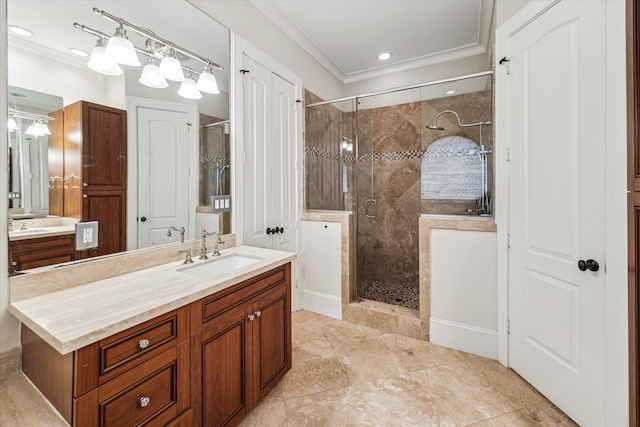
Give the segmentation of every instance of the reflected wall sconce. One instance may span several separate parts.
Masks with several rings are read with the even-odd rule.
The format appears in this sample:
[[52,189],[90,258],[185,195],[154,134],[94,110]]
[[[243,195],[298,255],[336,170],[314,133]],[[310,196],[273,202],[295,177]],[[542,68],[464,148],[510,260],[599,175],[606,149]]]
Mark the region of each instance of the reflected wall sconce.
[[47,125],[49,121],[56,120],[52,117],[31,113],[24,112],[9,108],[8,127],[9,131],[14,131],[19,128],[15,119],[33,120],[32,122],[27,128],[24,134],[37,137],[40,136],[50,135],[51,133]]
[[[166,80],[181,82],[178,94],[189,99],[202,99],[202,92],[210,94],[219,94],[216,78],[213,73],[213,69],[224,70],[221,65],[158,36],[152,31],[133,24],[98,8],[93,8],[93,12],[119,25],[113,36],[74,22],[74,27],[98,37],[98,41],[92,52],[88,65],[92,70],[108,75],[119,75],[123,72],[119,65],[132,66],[141,66],[137,54],[142,54],[148,58],[147,63],[143,69],[139,81],[143,85],[154,88],[165,88],[169,86]],[[127,29],[148,38],[146,42],[146,50],[134,46],[127,36]],[[179,61],[184,57],[192,58],[204,64],[204,70],[200,73],[184,66]],[[160,59],[160,65],[156,67],[154,59]],[[197,82],[192,78],[194,74],[198,76]],[[185,70],[188,78],[185,78]]]

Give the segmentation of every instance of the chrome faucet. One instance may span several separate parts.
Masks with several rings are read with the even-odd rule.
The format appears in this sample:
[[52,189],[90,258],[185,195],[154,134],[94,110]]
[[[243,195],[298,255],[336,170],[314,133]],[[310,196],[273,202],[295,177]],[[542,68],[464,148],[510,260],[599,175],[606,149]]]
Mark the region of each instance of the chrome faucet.
[[[210,233],[205,230],[207,229],[203,229],[201,233],[202,239],[202,244],[201,246],[199,259],[202,260],[208,259],[208,257],[206,253],[207,251],[206,242],[206,238],[210,236],[217,235],[219,234],[216,232],[212,232]],[[214,254],[212,254],[212,256],[216,256],[214,250]],[[217,246],[217,241],[216,243],[216,248]],[[218,250],[218,254],[219,256],[219,252]]]
[[217,232],[216,235],[217,235],[217,239],[216,239],[214,251],[211,256],[216,257],[221,255],[220,251],[219,250],[219,244],[223,244],[226,242],[222,241],[221,236],[219,232]]
[[180,243],[184,243],[184,239],[185,229],[184,227],[177,228],[172,226],[170,227],[169,227],[167,232],[167,236],[171,237],[172,235],[172,230],[176,231],[180,233]]

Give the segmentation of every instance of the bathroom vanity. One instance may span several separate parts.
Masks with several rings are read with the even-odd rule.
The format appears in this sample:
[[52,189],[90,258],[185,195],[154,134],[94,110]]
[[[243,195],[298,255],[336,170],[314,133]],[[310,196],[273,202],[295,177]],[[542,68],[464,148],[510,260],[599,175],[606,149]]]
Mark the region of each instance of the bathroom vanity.
[[235,426],[277,383],[291,367],[291,261],[297,256],[292,253],[240,246],[225,250],[220,257],[185,265],[180,261],[165,264],[12,303],[9,310],[22,321],[23,371],[72,426],[144,425],[149,426]]

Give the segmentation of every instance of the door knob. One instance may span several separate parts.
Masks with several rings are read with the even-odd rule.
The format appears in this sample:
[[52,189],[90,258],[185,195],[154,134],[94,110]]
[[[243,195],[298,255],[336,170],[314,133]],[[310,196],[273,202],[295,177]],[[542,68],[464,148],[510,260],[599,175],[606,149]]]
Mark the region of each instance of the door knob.
[[275,230],[270,229],[272,228],[267,228],[266,231],[267,235],[271,234],[273,232],[275,235]]
[[582,271],[586,271],[587,269],[591,271],[595,272],[599,270],[599,266],[598,262],[592,259],[587,259],[589,260],[579,260],[578,263],[578,268]]
[[143,222],[147,221],[147,218],[144,216],[139,219]]
[[282,227],[280,227],[279,230],[280,233],[283,233],[284,232],[284,228]]

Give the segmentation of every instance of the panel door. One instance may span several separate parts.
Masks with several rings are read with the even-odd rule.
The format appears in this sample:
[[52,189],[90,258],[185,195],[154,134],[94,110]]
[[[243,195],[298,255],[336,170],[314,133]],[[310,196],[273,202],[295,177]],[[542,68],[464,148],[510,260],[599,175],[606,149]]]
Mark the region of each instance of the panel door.
[[[602,121],[605,116],[605,62],[601,59],[605,48],[605,3],[561,1],[508,39],[510,54],[508,140],[511,147],[510,177],[511,181],[510,221],[509,310],[510,320],[509,361],[513,368],[578,423],[585,426],[604,426],[605,278],[605,127]],[[579,269],[578,262],[594,259],[600,264],[597,271]]]
[[98,247],[86,250],[86,252],[90,257],[103,255],[120,252],[126,250],[126,196],[125,192],[107,192],[84,192],[82,196],[82,221],[98,221]]
[[184,227],[189,236],[189,136],[188,113],[147,108],[138,108],[138,244],[138,249],[177,241],[178,232],[168,237],[167,229],[172,226],[177,228]]

